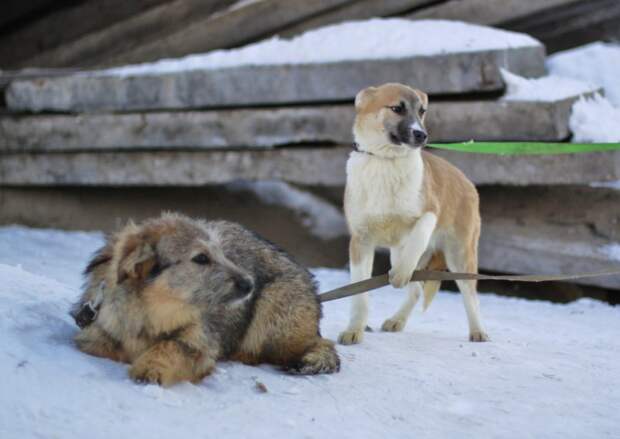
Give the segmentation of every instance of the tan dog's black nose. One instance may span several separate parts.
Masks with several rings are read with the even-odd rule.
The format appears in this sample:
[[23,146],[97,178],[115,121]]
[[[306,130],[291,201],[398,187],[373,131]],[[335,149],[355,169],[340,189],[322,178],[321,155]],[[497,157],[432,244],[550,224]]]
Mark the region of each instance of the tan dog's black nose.
[[421,144],[425,142],[427,138],[428,137],[426,132],[419,130],[413,130],[413,134],[415,143],[417,144]]

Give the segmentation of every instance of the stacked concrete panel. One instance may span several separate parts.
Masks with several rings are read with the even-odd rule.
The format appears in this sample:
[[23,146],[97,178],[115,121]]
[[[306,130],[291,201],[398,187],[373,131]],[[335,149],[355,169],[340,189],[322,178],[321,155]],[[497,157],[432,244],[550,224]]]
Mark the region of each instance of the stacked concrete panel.
[[[431,94],[428,128],[433,142],[477,140],[523,140],[564,141],[570,139],[570,109],[580,93],[545,101],[517,101],[506,96],[502,68],[527,77],[544,75],[544,47],[536,42],[523,45],[382,59],[378,58],[322,62],[250,65],[186,70],[124,73],[101,71],[62,76],[63,72],[46,75],[44,71],[11,78],[5,97],[8,109],[0,118],[0,205],[16,206],[13,196],[20,191],[74,187],[92,191],[98,188],[191,187],[226,184],[239,180],[281,180],[317,191],[334,190],[340,194],[345,180],[345,163],[351,148],[352,100],[360,88],[393,80],[415,85]],[[620,152],[577,155],[537,156],[502,156],[436,151],[432,151],[455,164],[480,187],[501,186],[494,194],[482,190],[484,224],[481,245],[481,268],[509,272],[553,272],[611,268],[615,264],[602,250],[618,242],[620,219],[613,209],[617,199],[612,190],[581,189],[591,183],[620,181]],[[578,196],[586,209],[597,209],[618,220],[602,232],[586,233],[601,226],[602,218],[581,218],[577,212],[564,209]],[[580,233],[567,233],[566,225],[542,218],[543,209],[528,209],[540,201],[542,193]],[[597,286],[620,288],[619,278],[587,281]],[[50,219],[59,214],[51,204],[47,210],[33,209],[31,215],[50,215]],[[356,3],[341,4],[330,12],[333,20]],[[405,2],[393,1],[383,5],[401,8]],[[525,187],[515,202],[515,187]],[[5,213],[3,222],[13,218]]]

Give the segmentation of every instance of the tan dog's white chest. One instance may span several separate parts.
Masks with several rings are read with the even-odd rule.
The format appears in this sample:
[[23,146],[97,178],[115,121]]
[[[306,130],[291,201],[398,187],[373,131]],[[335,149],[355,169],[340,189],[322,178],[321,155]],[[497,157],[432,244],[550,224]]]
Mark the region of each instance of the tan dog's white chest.
[[415,152],[396,159],[385,159],[362,153],[351,153],[347,165],[347,178],[345,202],[345,211],[351,232],[359,236],[369,236],[377,245],[392,246],[399,242],[402,234],[409,230],[422,214],[424,206],[423,185],[424,166],[421,155]]

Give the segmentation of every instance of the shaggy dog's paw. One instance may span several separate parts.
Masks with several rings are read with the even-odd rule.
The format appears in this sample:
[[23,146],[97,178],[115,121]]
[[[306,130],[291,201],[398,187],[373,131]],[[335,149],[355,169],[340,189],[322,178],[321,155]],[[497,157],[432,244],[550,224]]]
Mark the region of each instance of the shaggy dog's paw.
[[296,363],[291,365],[287,368],[288,372],[293,374],[308,375],[337,373],[340,369],[340,360],[332,342],[322,343],[309,351]]
[[338,344],[348,345],[357,344],[362,342],[364,335],[364,330],[347,330],[340,333],[338,337]]
[[174,374],[172,374],[168,367],[162,364],[141,362],[139,361],[131,367],[129,371],[129,375],[131,379],[138,383],[147,383],[158,384],[166,387],[175,383]]
[[400,270],[392,268],[389,272],[389,281],[392,287],[399,289],[405,287],[409,283],[413,273],[405,270]]
[[385,321],[382,326],[382,331],[387,332],[398,332],[402,331],[406,324],[406,321],[397,319],[392,319],[390,318]]
[[470,332],[469,340],[472,342],[484,342],[489,341],[489,338],[487,334],[483,331],[475,331],[471,333]]
[[135,360],[129,371],[130,377],[135,381],[141,383],[154,383],[167,387],[182,381],[198,382],[213,371],[215,367],[215,356],[204,352],[192,350],[190,346],[179,340],[167,340],[152,347]]

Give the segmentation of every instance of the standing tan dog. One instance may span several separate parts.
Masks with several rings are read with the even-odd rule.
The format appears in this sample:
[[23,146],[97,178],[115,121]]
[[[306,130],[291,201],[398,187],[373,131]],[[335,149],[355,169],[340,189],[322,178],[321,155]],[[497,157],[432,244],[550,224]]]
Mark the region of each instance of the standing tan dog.
[[247,364],[270,363],[282,366],[291,372],[305,374],[338,372],[340,363],[332,342],[321,337],[319,327],[321,308],[311,274],[293,261],[282,251],[239,225],[223,221],[202,221],[169,214],[137,225],[130,224],[109,239],[88,266],[85,291],[72,313],[82,330],[74,337],[78,348],[89,354],[132,364],[129,373],[134,380],[157,383],[166,386],[185,380],[196,382],[211,373],[218,359],[236,360]]
[[[370,87],[359,92],[355,99],[356,117],[353,129],[358,151],[352,152],[347,163],[347,180],[345,194],[345,212],[351,235],[350,248],[351,281],[356,282],[371,277],[375,247],[386,247],[390,249],[391,269],[389,273],[390,283],[396,288],[408,287],[408,297],[399,310],[382,325],[384,331],[401,331],[423,290],[418,282],[409,282],[415,268],[447,268],[452,271],[477,272],[477,250],[480,231],[479,200],[475,187],[459,170],[444,160],[421,150],[427,139],[424,120],[428,105],[428,96],[422,92],[400,84],[391,83],[376,87]],[[471,341],[484,341],[489,340],[480,323],[478,296],[474,279],[456,281],[462,294],[467,314]],[[353,297],[351,318],[348,328],[338,336],[341,344],[361,343],[367,322],[368,310],[368,293]],[[428,282],[424,286],[426,307],[439,288],[439,282]]]

